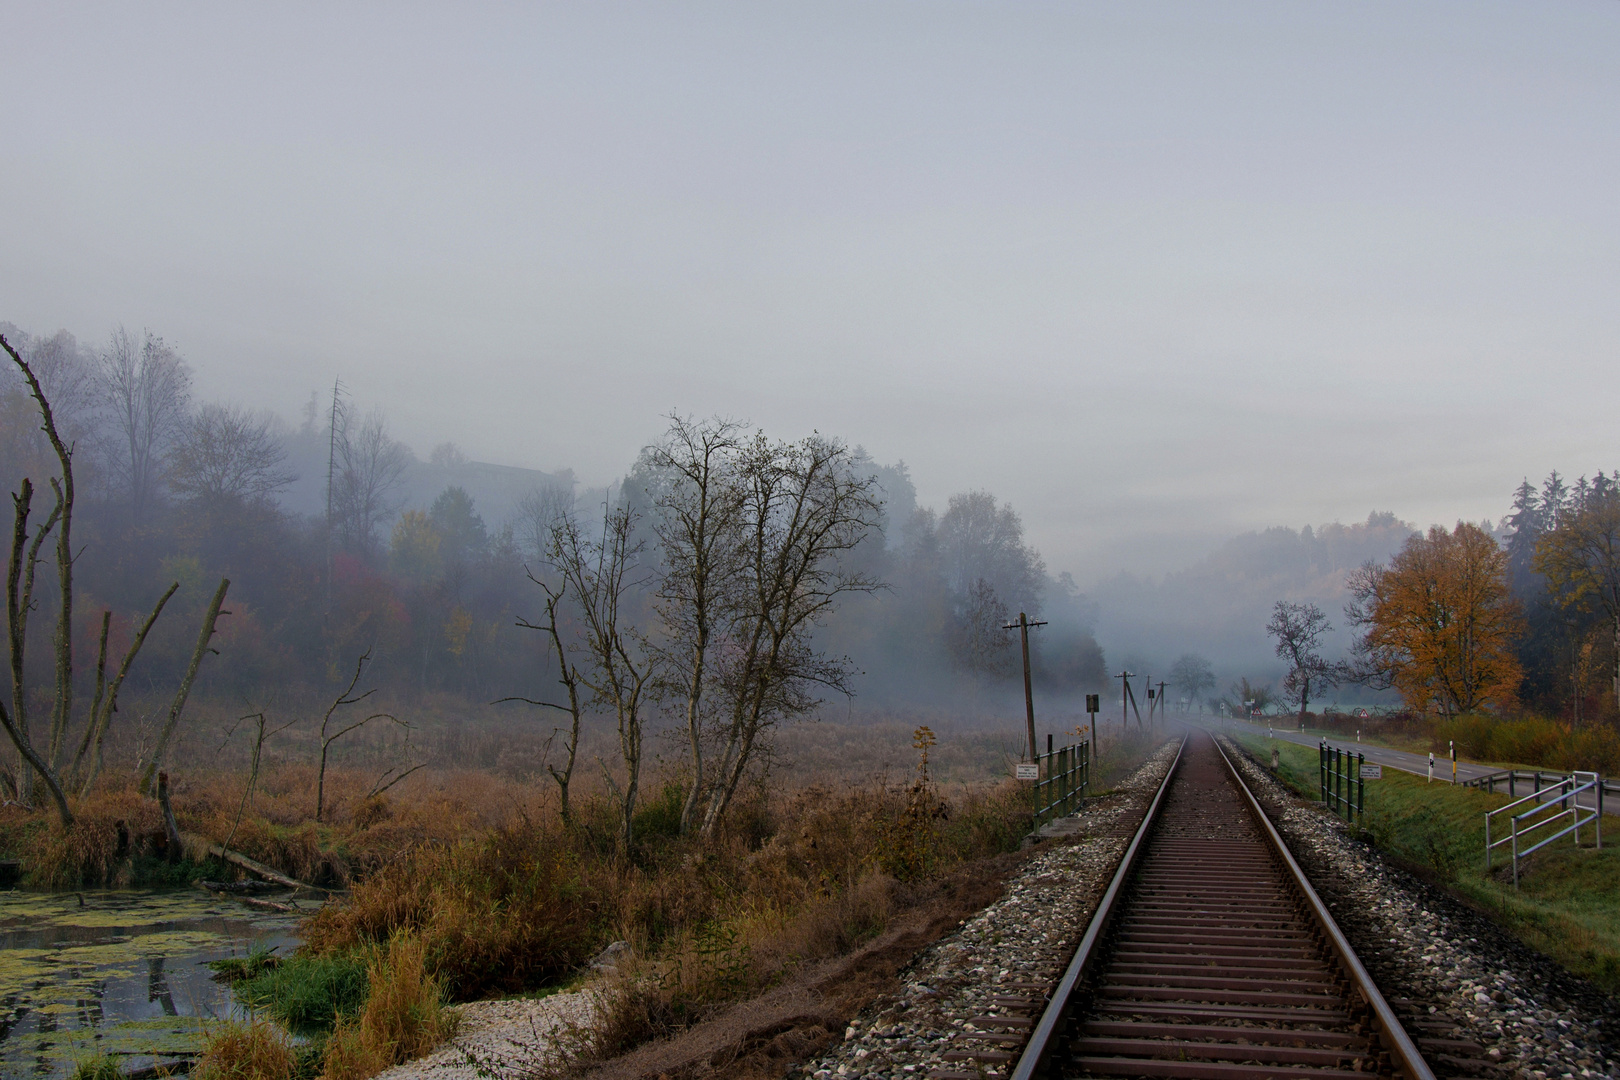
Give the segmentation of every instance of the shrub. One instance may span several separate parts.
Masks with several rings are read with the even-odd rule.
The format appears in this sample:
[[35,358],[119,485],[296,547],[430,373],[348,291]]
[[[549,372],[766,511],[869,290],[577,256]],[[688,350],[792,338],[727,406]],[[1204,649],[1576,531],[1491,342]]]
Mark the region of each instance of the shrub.
[[295,1066],[295,1054],[284,1035],[271,1024],[260,1022],[246,1024],[224,1023],[213,1029],[209,1034],[204,1052],[191,1074],[194,1080],[291,1080]]
[[356,885],[345,902],[325,905],[303,928],[307,949],[319,955],[386,945],[399,932],[420,937],[430,970],[458,1000],[525,990],[571,972],[590,956],[609,895],[606,881],[586,878],[564,832],[526,822],[447,848],[420,848]]
[[1432,747],[1438,755],[1447,751],[1449,741],[1455,741],[1460,756],[1482,760],[1567,770],[1575,769],[1620,772],[1620,733],[1609,727],[1597,726],[1574,730],[1559,721],[1533,716],[1511,719],[1500,719],[1476,714],[1435,721],[1432,728]]
[[426,970],[424,944],[412,935],[396,935],[384,950],[375,950],[366,968],[370,991],[364,1008],[354,1020],[340,1019],[326,1046],[324,1080],[365,1080],[391,1066],[419,1057],[444,1041],[454,1029],[454,1014],[443,1007],[443,996],[438,983]]
[[367,965],[356,949],[324,955],[303,952],[236,984],[235,995],[250,1007],[261,1010],[296,1034],[302,1036],[319,1035],[331,1030],[339,1019],[357,1014],[367,998]]

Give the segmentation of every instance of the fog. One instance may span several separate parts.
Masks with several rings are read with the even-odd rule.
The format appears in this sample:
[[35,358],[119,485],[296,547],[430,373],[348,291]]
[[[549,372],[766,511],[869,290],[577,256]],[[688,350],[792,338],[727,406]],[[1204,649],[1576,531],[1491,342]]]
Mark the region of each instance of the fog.
[[[429,8],[8,7],[0,16],[9,72],[0,90],[0,319],[41,338],[65,328],[92,351],[119,325],[160,334],[194,370],[194,397],[275,411],[300,480],[277,496],[289,512],[319,514],[325,495],[320,425],[335,379],[415,454],[395,509],[426,508],[450,482],[465,488],[492,532],[513,518],[527,493],[559,484],[592,506],[620,483],[671,412],[741,418],[781,438],[831,434],[909,478],[915,504],[945,515],[953,496],[983,490],[1018,512],[1056,635],[1094,633],[1109,662],[1205,654],[1223,678],[1266,671],[1265,608],[1279,598],[1313,598],[1336,617],[1346,564],[1388,556],[1405,532],[1354,537],[1356,559],[1299,551],[1298,531],[1386,514],[1411,527],[1499,519],[1521,477],[1614,466],[1616,266],[1620,9],[1601,5],[1401,4],[1344,6],[821,5],[800,10],[740,5]],[[888,691],[950,688],[903,651],[876,666]],[[827,633],[856,642],[861,600]]]

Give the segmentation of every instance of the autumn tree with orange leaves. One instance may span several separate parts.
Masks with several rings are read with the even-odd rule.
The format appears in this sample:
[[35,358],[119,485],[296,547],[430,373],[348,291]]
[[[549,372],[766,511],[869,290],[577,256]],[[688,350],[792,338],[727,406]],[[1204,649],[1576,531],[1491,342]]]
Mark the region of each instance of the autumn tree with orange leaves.
[[1361,631],[1354,674],[1362,681],[1399,690],[1409,708],[1419,711],[1437,710],[1448,716],[1515,704],[1522,674],[1513,646],[1522,624],[1507,584],[1507,554],[1493,538],[1475,525],[1460,522],[1451,533],[1436,525],[1425,535],[1413,535],[1387,566],[1365,563],[1348,581],[1353,600],[1346,608],[1347,619]]

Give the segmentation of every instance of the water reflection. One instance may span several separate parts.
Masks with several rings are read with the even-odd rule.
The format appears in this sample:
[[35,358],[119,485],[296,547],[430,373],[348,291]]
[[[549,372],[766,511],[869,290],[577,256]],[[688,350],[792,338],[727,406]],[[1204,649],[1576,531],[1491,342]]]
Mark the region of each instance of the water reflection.
[[295,945],[296,916],[254,910],[195,890],[158,891],[122,890],[76,894],[0,893],[0,1076],[46,1077],[69,1076],[77,1061],[100,1053],[115,1054],[122,1065],[137,1067],[197,1048],[200,1025],[208,1019],[239,1015],[226,986],[212,981],[208,961],[245,954],[256,942],[288,954]]

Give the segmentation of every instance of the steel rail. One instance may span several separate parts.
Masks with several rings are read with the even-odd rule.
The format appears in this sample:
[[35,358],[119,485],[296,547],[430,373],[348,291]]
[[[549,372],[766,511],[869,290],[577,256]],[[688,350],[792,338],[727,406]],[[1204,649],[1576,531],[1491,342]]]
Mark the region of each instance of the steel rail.
[[1071,961],[1035,1027],[1009,1080],[1033,1080],[1054,1034],[1058,1031],[1070,997],[1098,952],[1098,947],[1113,917],[1169,787],[1176,773],[1186,746],[1187,736],[1183,735],[1175,756],[1129,845],[1080,942]]
[[1396,1060],[1398,1070],[1409,1080],[1435,1080],[1434,1075],[1421,1053],[1381,993],[1317,893],[1311,885],[1268,816],[1217,739],[1212,739],[1241,791],[1251,812],[1259,824],[1272,849],[1301,893],[1340,962],[1352,979],[1356,989],[1374,1014],[1381,1042]]
[[[1370,976],[1219,741],[1212,740],[1274,856],[1296,888],[1339,963],[1372,1014],[1380,1049],[1389,1052],[1393,1069],[1408,1080],[1435,1080],[1435,1075]],[[1117,868],[1074,954],[1031,1034],[1008,1080],[1034,1080],[1045,1073],[1048,1056],[1063,1025],[1074,991],[1090,973],[1102,950],[1102,943],[1122,905],[1122,901],[1186,750],[1186,736]]]

